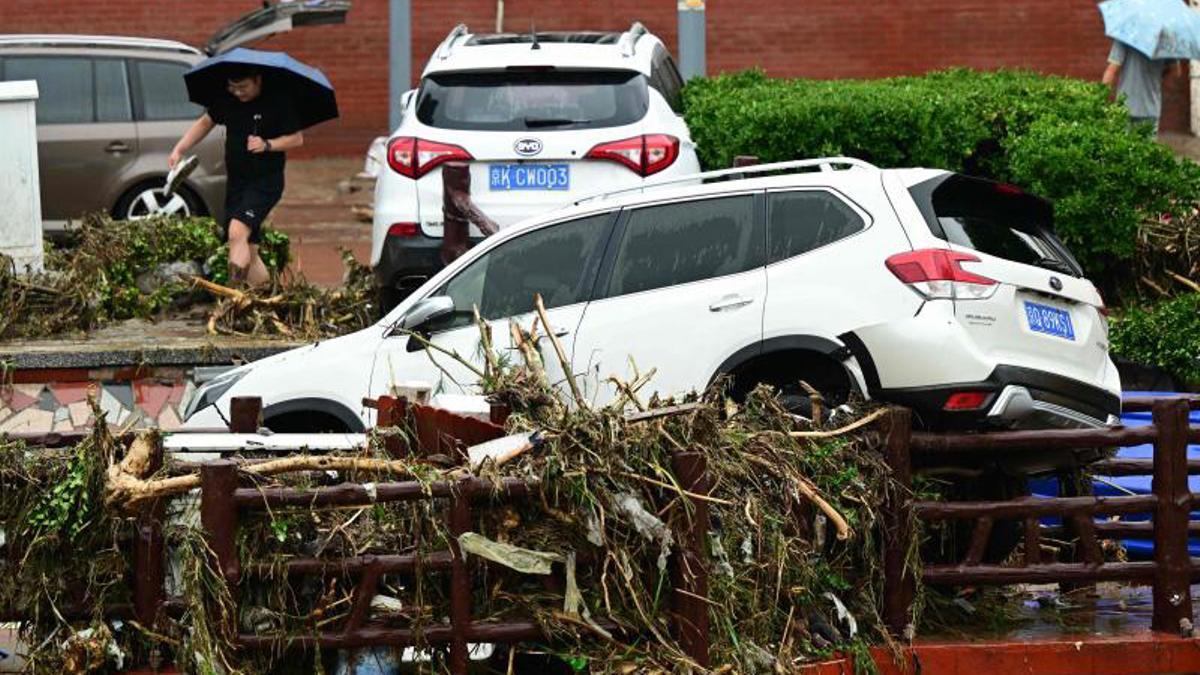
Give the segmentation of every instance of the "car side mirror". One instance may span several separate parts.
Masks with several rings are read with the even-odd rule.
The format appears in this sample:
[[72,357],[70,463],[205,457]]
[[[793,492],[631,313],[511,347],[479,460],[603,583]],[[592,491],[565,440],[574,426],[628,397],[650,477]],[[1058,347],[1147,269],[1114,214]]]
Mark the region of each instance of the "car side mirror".
[[443,295],[424,298],[412,306],[396,323],[390,334],[394,335],[404,332],[413,332],[417,331],[434,319],[450,314],[454,311],[454,302],[452,298]]

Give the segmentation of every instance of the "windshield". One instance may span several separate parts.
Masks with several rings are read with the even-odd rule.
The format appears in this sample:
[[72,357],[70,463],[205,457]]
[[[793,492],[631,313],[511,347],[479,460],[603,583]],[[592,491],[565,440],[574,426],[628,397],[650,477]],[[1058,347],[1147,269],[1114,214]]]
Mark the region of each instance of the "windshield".
[[447,129],[523,131],[533,129],[581,129],[619,126],[638,122],[649,108],[646,78],[635,71],[506,70],[500,71],[435,74],[424,79],[419,91],[416,112],[419,121],[428,126]]
[[1032,265],[1075,276],[1082,276],[1082,270],[1053,230],[1052,207],[1048,202],[1022,191],[1018,188],[986,180],[953,174],[932,179],[911,187],[910,191],[934,235],[948,242],[1012,261]]

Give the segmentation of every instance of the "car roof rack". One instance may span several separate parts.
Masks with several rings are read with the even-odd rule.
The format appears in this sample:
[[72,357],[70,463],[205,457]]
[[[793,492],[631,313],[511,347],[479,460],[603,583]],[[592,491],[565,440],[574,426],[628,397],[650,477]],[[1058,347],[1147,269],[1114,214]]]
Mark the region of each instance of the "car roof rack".
[[793,171],[798,173],[800,169],[819,168],[822,172],[834,171],[836,166],[843,166],[852,169],[861,169],[878,171],[879,167],[860,159],[848,157],[824,157],[754,165],[690,174],[671,179],[618,190],[601,192],[586,196],[575,202],[576,205],[589,201],[606,199],[613,196],[634,192],[654,189],[698,181],[705,182],[712,179],[735,176],[740,179],[748,174],[756,174]]
[[622,35],[618,43],[623,57],[632,57],[636,52],[636,43],[640,38],[649,32],[646,28],[640,21],[634,21],[627,32]]
[[453,45],[456,39],[469,33],[469,29],[465,23],[458,23],[449,33],[440,45],[437,51],[437,55],[440,60],[445,60],[450,56]]
[[177,41],[147,38],[95,35],[37,34],[11,34],[0,36],[0,46],[27,46],[50,47],[55,46],[108,48],[117,49],[147,49],[192,54],[201,54],[200,50]]

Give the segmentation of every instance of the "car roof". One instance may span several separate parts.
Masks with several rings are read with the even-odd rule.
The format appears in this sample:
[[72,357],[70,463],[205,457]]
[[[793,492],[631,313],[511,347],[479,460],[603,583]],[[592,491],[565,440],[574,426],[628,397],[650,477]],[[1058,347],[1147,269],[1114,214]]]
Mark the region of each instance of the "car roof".
[[198,49],[178,41],[148,38],[117,36],[53,34],[8,34],[0,36],[0,47],[60,47],[106,49],[130,49],[177,53],[192,55],[203,55]]
[[565,69],[627,69],[649,75],[654,47],[663,43],[636,21],[627,32],[577,31],[537,32],[537,48],[534,48],[533,35],[528,33],[473,34],[462,23],[452,31],[433,53],[422,76],[442,72],[492,70],[509,67],[551,67]]
[[[823,186],[845,189],[856,180],[865,178],[877,186],[883,174],[895,174],[906,187],[949,172],[941,169],[914,168],[881,169],[862,161],[845,158],[820,158],[693,174],[660,184],[649,182],[645,185],[609,193],[597,193],[555,210],[525,220],[502,230],[524,230],[546,222],[569,219],[587,214],[658,202],[759,190]],[[696,184],[707,177],[728,179]],[[823,161],[830,168],[819,170]],[[833,169],[844,164],[848,169]],[[754,176],[754,170],[766,175]]]

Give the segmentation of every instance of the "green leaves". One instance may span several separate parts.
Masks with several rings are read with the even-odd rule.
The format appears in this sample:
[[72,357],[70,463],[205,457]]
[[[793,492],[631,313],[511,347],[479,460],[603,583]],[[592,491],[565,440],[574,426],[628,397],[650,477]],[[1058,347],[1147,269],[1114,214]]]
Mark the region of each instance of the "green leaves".
[[1169,300],[1149,309],[1133,308],[1114,320],[1110,332],[1110,340],[1113,352],[1138,363],[1152,364],[1162,368],[1192,387],[1200,385],[1200,292]]
[[1124,108],[1107,101],[1107,89],[1096,83],[1019,71],[980,72],[956,68],[922,76],[866,81],[775,80],[758,70],[691,81],[684,90],[687,120],[704,166],[711,168],[728,167],[736,154],[753,154],[768,162],[840,154],[858,157],[884,167],[936,167],[1015,183],[1055,202],[1057,227],[1092,277],[1115,272],[1132,257],[1138,224],[1143,217],[1175,212],[1200,196],[1200,172],[1193,163],[1176,159],[1168,149],[1152,141],[1146,128],[1131,128]]

